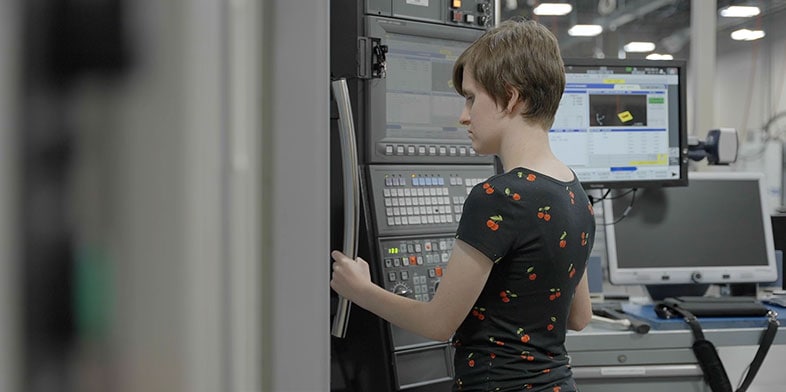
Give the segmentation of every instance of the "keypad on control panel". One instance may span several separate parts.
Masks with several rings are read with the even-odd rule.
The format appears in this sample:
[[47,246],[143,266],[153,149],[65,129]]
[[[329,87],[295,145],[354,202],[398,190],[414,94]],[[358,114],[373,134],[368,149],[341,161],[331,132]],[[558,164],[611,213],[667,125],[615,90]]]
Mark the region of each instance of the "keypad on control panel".
[[[383,192],[383,197],[385,216],[388,226],[403,226],[410,225],[414,226],[440,224],[451,224],[459,221],[465,199],[474,185],[485,180],[481,178],[464,178],[457,176],[428,175],[407,177],[390,175],[385,177]],[[462,188],[458,193],[455,188]]]
[[384,240],[381,245],[383,265],[384,287],[390,291],[395,292],[420,301],[429,301],[436,291],[439,280],[443,275],[455,241],[452,237],[400,240]]

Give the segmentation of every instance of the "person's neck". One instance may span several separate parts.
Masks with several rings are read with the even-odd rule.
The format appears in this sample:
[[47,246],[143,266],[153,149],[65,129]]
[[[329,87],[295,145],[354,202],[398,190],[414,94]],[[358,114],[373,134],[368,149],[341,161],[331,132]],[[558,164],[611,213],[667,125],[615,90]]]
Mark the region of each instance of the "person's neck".
[[537,170],[543,170],[549,167],[557,160],[551,150],[547,131],[530,125],[520,128],[515,131],[507,133],[507,137],[503,139],[500,149],[499,157],[506,172],[517,167],[522,167]]

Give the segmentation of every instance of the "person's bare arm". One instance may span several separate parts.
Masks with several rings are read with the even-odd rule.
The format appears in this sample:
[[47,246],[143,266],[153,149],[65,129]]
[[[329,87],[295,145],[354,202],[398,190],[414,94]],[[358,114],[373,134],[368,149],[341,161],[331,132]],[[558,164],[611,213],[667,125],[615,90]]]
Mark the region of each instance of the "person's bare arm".
[[567,325],[568,329],[579,331],[586,327],[592,319],[592,309],[588,285],[587,271],[585,271],[577,287],[571,306]]
[[460,240],[456,240],[444,274],[440,281],[439,287],[431,301],[422,302],[394,294],[371,282],[367,263],[359,257],[356,262],[336,250],[332,254],[334,261],[334,271],[331,286],[335,291],[356,304],[400,327],[433,340],[444,341],[449,340],[470,311],[481,292],[493,266],[493,262],[476,249]]

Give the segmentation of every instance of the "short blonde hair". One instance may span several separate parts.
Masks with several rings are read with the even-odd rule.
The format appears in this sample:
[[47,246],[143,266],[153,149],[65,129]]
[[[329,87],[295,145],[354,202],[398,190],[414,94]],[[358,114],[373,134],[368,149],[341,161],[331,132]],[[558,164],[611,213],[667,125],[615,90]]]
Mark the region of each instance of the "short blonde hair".
[[463,96],[463,72],[466,68],[482,88],[501,106],[505,107],[511,97],[510,89],[516,89],[525,105],[525,109],[521,114],[525,118],[548,129],[552,126],[565,85],[564,67],[556,37],[543,25],[531,20],[507,20],[487,31],[461,54],[454,65],[453,74],[453,83],[457,92]]

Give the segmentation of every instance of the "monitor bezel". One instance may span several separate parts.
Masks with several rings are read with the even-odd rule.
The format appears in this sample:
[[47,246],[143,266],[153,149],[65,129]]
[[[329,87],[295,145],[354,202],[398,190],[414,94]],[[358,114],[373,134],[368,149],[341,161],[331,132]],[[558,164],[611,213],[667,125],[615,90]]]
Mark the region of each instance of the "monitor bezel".
[[[703,284],[721,284],[771,282],[777,280],[777,267],[770,216],[767,210],[766,187],[763,174],[756,172],[689,172],[689,178],[690,182],[701,181],[747,180],[757,181],[759,190],[759,196],[761,203],[761,218],[764,231],[767,260],[767,265],[745,266],[716,266],[688,267],[626,268],[620,267],[617,252],[614,220],[615,218],[611,199],[604,199],[602,205],[602,212],[607,255],[607,263],[610,283],[617,285],[629,285],[633,284],[644,285]],[[701,274],[698,280],[697,273]]]
[[611,67],[620,66],[647,67],[673,67],[678,69],[678,83],[679,91],[678,95],[679,101],[678,105],[679,125],[679,177],[672,179],[622,180],[582,180],[582,184],[585,189],[621,189],[655,187],[682,186],[688,185],[688,169],[689,163],[688,152],[687,103],[687,62],[683,60],[657,60],[635,59],[607,59],[585,58],[564,58],[563,62],[566,68],[566,75],[568,66],[583,66],[598,67],[607,66]]

